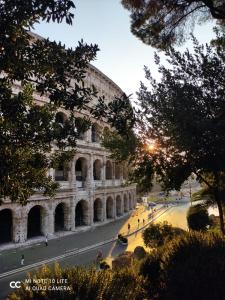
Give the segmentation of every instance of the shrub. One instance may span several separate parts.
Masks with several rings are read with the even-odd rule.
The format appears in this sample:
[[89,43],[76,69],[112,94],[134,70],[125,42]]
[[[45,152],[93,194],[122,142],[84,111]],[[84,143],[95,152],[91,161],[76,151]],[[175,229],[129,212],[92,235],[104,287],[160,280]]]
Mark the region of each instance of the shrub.
[[204,230],[202,231],[206,230],[208,225],[211,225],[211,223],[207,209],[203,206],[203,205],[199,204],[190,207],[187,213],[187,221],[189,229],[199,231]]
[[192,232],[192,233],[175,238],[162,248],[156,250],[144,260],[140,268],[140,273],[145,277],[146,281],[145,287],[148,292],[148,297],[153,300],[181,300],[197,300],[201,299],[208,300],[220,300],[225,299],[225,242],[223,238],[218,235],[207,234]]
[[179,228],[175,228],[168,224],[169,223],[163,222],[165,223],[155,223],[157,224],[152,223],[149,227],[145,229],[142,236],[145,244],[148,247],[153,247],[153,248],[161,246],[176,236],[181,234],[185,232],[185,231]]
[[129,300],[141,300],[145,298],[145,294],[142,282],[143,278],[140,276],[130,268],[113,272],[110,270],[106,270],[98,271],[94,269],[87,269],[83,267],[76,267],[63,269],[57,264],[52,270],[45,266],[35,273],[29,275],[30,278],[43,279],[68,279],[68,286],[72,287],[70,291],[58,291],[48,290],[50,283],[46,284],[47,289],[42,291],[32,290],[32,286],[40,286],[40,284],[27,283],[23,283],[21,287],[8,297],[8,300],[64,300],[103,300],[116,300],[120,299]]

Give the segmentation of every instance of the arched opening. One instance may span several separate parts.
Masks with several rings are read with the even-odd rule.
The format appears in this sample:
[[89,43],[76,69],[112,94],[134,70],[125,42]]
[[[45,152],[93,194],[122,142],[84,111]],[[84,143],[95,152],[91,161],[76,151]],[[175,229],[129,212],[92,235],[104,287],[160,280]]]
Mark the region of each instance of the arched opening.
[[88,203],[84,200],[80,200],[77,204],[75,210],[75,225],[76,227],[81,226],[85,226],[89,224],[88,216],[89,218],[88,209]]
[[113,201],[112,197],[108,197],[106,203],[106,218],[108,219],[113,218]]
[[76,161],[75,168],[76,181],[81,182],[82,188],[84,185],[86,180],[87,174],[87,160],[84,158],[82,157],[80,158]]
[[94,180],[101,180],[101,172],[102,164],[100,160],[98,159],[97,158],[94,162],[93,167],[93,176]]
[[55,117],[55,121],[59,124],[64,125],[65,122],[67,118],[65,114],[62,112],[57,112]]
[[43,235],[42,226],[43,219],[42,221],[44,211],[43,207],[39,206],[41,205],[37,205],[33,207],[32,207],[29,212],[28,214],[27,227],[27,238],[30,238]]
[[98,222],[102,221],[103,213],[103,207],[101,199],[97,198],[94,202],[94,216],[93,220],[94,222]]
[[98,142],[99,144],[100,140],[100,128],[96,123],[92,125],[91,132],[91,138],[92,142]]
[[118,195],[116,198],[116,216],[121,216],[122,214],[122,204],[121,197]]
[[120,179],[120,165],[119,167],[118,163],[115,163],[115,179]]
[[108,180],[112,179],[112,165],[111,161],[107,160],[106,165],[106,180]]
[[68,181],[68,167],[65,165],[61,164],[55,171],[55,181]]
[[129,208],[127,195],[125,193],[124,198],[124,212],[128,212]]
[[54,222],[55,232],[64,230],[64,205],[63,203],[59,203],[56,207],[55,212],[55,218]]
[[132,208],[132,203],[131,194],[129,192],[129,210],[133,209]]
[[80,117],[76,117],[75,124],[76,128],[75,126],[75,130],[77,138],[77,139],[82,140],[86,140],[87,136],[87,134],[88,124],[84,118]]
[[4,209],[0,211],[0,244],[7,243],[12,241],[12,230],[13,226],[12,215],[12,211],[9,209]]

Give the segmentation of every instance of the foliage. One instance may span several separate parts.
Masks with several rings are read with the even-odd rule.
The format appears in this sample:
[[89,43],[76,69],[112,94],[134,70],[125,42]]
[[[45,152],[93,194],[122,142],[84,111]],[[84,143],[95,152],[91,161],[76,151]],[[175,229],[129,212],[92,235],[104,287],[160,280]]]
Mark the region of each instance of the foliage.
[[165,190],[179,190],[182,184],[191,174],[195,174],[198,180],[210,189],[214,196],[215,201],[218,206],[221,224],[221,230],[225,233],[224,226],[222,203],[224,202],[225,188],[225,161],[224,157],[225,149],[225,110],[224,101],[225,85],[220,79],[220,74],[225,73],[225,48],[216,44],[209,46],[200,45],[193,37],[194,53],[192,54],[187,50],[181,53],[172,48],[168,49],[166,53],[170,67],[166,67],[161,64],[158,56],[156,56],[156,63],[161,76],[161,82],[159,83],[152,77],[150,71],[145,67],[146,77],[152,87],[150,91],[143,83],[138,94],[140,108],[139,117],[139,126],[141,127],[142,139],[155,141],[156,147],[154,152],[149,154],[149,163],[151,162],[154,171]]
[[21,288],[16,291],[7,298],[10,300],[17,300],[21,299],[26,300],[30,299],[49,300],[65,299],[69,300],[75,299],[90,300],[94,299],[99,300],[103,299],[106,300],[128,299],[143,300],[145,295],[142,286],[142,277],[138,275],[131,269],[126,269],[114,272],[108,270],[98,271],[94,269],[88,269],[81,267],[75,267],[67,269],[63,269],[57,264],[52,271],[46,266],[37,272],[29,276],[29,278],[38,279],[52,279],[59,280],[63,278],[68,280],[68,284],[55,284],[56,285],[64,285],[69,287],[72,289],[65,291],[58,291],[48,290],[48,287],[54,284],[49,283],[47,283],[47,291],[34,290],[28,290],[27,287],[37,286],[41,285],[35,284],[23,283]]
[[160,0],[152,0],[148,1],[140,0],[121,0],[123,6],[131,12],[131,29],[132,33],[142,40],[145,43],[157,48],[165,50],[167,47],[173,44],[182,44],[186,39],[189,33],[193,31],[195,23],[202,23],[211,19],[214,18],[222,25],[224,25],[225,17],[225,1],[207,0],[203,1],[197,0],[187,0],[183,1],[175,0],[170,1]]
[[143,237],[144,242],[147,247],[153,247],[153,248],[162,246],[169,241],[178,235],[179,235],[185,232],[183,230],[179,228],[175,228],[168,224],[169,223],[163,222],[165,223],[151,223],[148,228],[145,229],[142,235]]
[[220,300],[225,298],[225,288],[224,284],[225,276],[225,242],[223,238],[218,235],[203,234],[197,233],[190,233],[192,234],[182,235],[174,239],[163,247],[155,251],[144,260],[140,269],[140,273],[147,279],[145,287],[148,291],[148,298],[160,300],[178,300],[182,299],[187,300],[191,299]]
[[[49,168],[54,167],[57,161],[61,160],[61,164],[69,161],[74,154],[72,150],[76,147],[77,129],[78,123],[81,124],[74,115],[74,111],[84,108],[97,93],[94,87],[88,88],[84,86],[84,79],[89,62],[94,59],[98,50],[97,45],[88,45],[81,41],[77,47],[68,49],[62,44],[38,37],[29,31],[41,20],[57,22],[65,21],[70,25],[72,24],[74,3],[70,0],[62,1],[49,0],[43,1],[36,0],[32,1],[25,1],[14,0],[0,2],[0,70],[1,74],[0,85],[0,199],[8,197],[13,201],[20,201],[23,205],[33,193],[38,190],[49,196],[53,196],[57,187],[48,173]],[[58,123],[56,114],[59,109],[69,111],[69,117],[62,123]],[[40,106],[36,104],[37,94],[50,102]],[[80,127],[85,128],[84,123]],[[53,149],[58,149],[54,153]]]
[[195,205],[190,207],[187,213],[187,221],[189,229],[194,230],[200,231],[203,230],[203,231],[207,229],[207,226],[211,225],[211,221],[210,221],[208,212],[207,208],[203,205],[201,204],[197,204]]

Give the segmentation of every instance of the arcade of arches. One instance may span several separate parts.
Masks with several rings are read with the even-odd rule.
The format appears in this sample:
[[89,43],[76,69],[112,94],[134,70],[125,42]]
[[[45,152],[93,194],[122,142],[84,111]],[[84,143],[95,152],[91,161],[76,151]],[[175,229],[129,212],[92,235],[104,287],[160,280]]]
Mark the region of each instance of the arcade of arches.
[[76,202],[76,204],[71,204],[71,199],[66,199],[63,201],[57,203],[54,205],[49,199],[49,205],[44,201],[32,206],[22,207],[17,206],[15,210],[12,208],[2,208],[0,211],[0,244],[12,242],[24,242],[28,239],[47,235],[50,236],[56,234],[61,231],[70,231],[79,230],[80,227],[85,226],[94,226],[95,223],[103,223],[124,215],[134,208],[136,204],[135,195],[135,190],[133,190],[119,194],[101,195],[97,196],[91,201],[86,199],[82,199]]

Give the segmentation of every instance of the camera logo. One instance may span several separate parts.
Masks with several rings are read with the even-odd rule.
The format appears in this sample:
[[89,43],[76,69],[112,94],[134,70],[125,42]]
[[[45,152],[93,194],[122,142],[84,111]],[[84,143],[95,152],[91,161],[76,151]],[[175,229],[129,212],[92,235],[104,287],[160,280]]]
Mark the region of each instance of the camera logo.
[[14,289],[15,288],[20,288],[21,286],[21,281],[11,281],[9,284],[10,287]]

